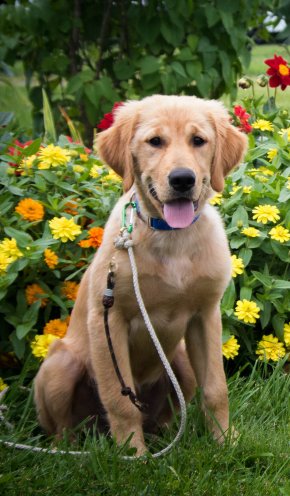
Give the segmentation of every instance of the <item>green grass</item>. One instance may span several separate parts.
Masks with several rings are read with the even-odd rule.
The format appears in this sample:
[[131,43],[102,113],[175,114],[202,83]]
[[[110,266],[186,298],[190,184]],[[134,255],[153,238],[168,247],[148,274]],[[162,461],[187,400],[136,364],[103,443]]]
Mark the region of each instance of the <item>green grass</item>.
[[[229,385],[232,420],[241,436],[234,444],[227,443],[221,447],[217,445],[203,427],[199,410],[194,403],[189,406],[187,428],[183,439],[168,455],[158,459],[149,458],[145,461],[138,460],[130,462],[121,459],[120,450],[109,440],[103,437],[99,441],[88,436],[81,445],[91,453],[77,458],[67,455],[49,455],[16,450],[0,446],[0,492],[6,496],[48,495],[75,496],[112,495],[129,496],[133,495],[200,496],[290,496],[289,470],[290,466],[289,449],[289,399],[290,375],[284,374],[279,365],[267,380],[262,379],[261,371],[254,370],[248,378],[235,377],[229,380]],[[8,410],[7,418],[15,424],[11,435],[2,428],[1,438],[43,446],[49,445],[37,426],[31,393],[14,385],[6,399]],[[173,425],[161,438],[149,441],[150,450],[154,452],[172,440],[177,431],[177,425]],[[64,442],[62,446],[80,450],[80,445],[70,446]]]

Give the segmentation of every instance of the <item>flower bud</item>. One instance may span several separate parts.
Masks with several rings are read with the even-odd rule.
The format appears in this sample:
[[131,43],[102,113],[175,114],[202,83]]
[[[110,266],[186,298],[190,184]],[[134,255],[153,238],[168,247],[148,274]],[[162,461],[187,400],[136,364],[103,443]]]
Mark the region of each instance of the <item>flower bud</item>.
[[243,89],[248,89],[253,84],[251,79],[247,77],[243,76],[238,82],[238,86]]
[[259,75],[256,80],[257,84],[261,87],[263,87],[267,86],[268,82],[268,77],[266,75],[262,74],[263,75]]
[[241,228],[242,226],[243,228],[243,221],[242,220],[238,220],[237,223],[237,227]]

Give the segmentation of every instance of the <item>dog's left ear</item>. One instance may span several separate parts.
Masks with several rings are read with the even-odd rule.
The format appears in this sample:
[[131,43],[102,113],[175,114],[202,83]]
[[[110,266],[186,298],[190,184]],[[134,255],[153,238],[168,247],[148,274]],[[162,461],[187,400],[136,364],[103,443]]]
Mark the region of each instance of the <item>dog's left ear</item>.
[[134,180],[133,171],[133,161],[130,146],[137,122],[138,116],[138,110],[140,105],[138,101],[129,101],[117,109],[114,115],[114,124],[108,129],[99,133],[97,137],[96,145],[100,156],[107,164],[113,168],[115,172],[123,178],[123,187],[125,191],[129,190],[133,184]]
[[247,148],[248,142],[246,135],[240,131],[230,123],[230,116],[220,102],[214,102],[218,105],[216,111],[211,113],[211,117],[213,121],[216,134],[215,152],[211,172],[211,187],[217,192],[221,192],[224,187],[224,179],[231,170],[242,160]]

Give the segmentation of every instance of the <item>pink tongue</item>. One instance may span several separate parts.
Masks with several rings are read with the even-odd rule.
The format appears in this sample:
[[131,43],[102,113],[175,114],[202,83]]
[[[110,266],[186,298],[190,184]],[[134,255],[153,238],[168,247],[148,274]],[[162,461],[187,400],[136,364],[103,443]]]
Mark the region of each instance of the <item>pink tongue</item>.
[[184,199],[180,199],[167,203],[165,203],[164,208],[164,216],[166,221],[170,227],[177,228],[183,228],[187,227],[192,224],[194,217],[194,206],[192,201]]

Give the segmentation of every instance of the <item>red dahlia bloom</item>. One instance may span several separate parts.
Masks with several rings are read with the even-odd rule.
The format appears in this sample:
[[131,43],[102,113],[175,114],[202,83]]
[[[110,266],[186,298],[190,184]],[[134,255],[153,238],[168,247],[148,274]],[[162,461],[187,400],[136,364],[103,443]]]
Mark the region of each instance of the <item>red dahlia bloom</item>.
[[122,106],[123,104],[123,102],[116,102],[113,107],[111,112],[110,113],[106,113],[103,118],[97,126],[97,128],[101,130],[105,130],[111,127],[114,121],[114,113],[118,107]]
[[250,133],[252,131],[252,127],[248,121],[251,116],[246,111],[242,106],[236,105],[238,106],[234,106],[234,115],[237,117],[236,122],[237,125],[240,130],[246,133]]
[[269,66],[267,73],[270,77],[269,82],[270,87],[275,88],[280,86],[283,91],[286,87],[290,85],[290,69],[286,60],[282,57],[275,54],[273,59],[267,59],[263,62]]

